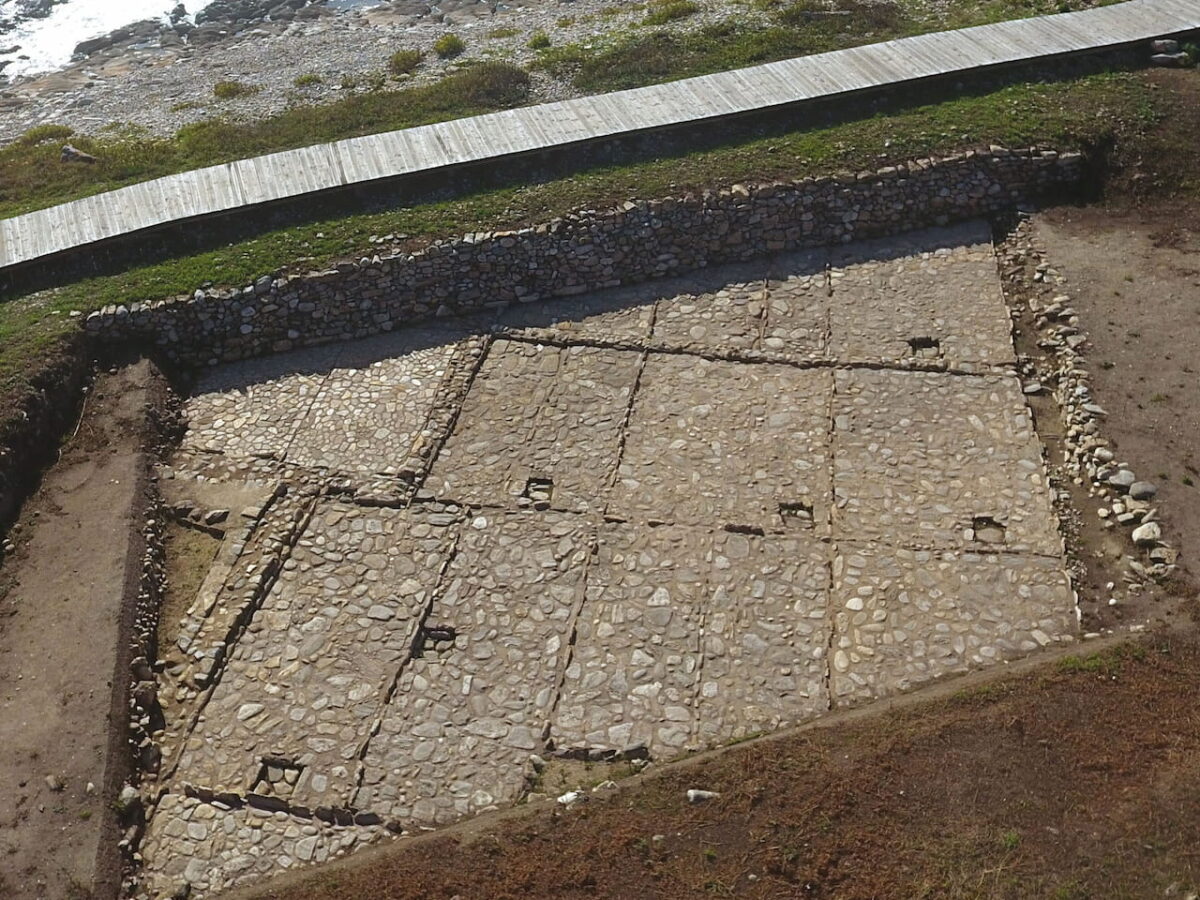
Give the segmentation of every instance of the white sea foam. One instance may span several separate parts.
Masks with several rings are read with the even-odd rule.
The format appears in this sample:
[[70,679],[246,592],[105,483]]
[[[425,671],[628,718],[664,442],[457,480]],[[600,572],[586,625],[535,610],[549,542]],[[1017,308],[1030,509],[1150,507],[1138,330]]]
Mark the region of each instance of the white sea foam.
[[[0,60],[14,60],[2,71],[9,76],[37,74],[61,69],[69,62],[75,46],[81,41],[100,36],[123,26],[145,19],[165,19],[179,0],[70,0],[56,6],[48,17],[25,22],[0,37],[0,47],[7,48],[17,44],[21,48],[17,53],[0,56]],[[212,0],[185,0],[186,9],[193,16]],[[13,13],[15,8],[14,0],[0,0],[0,18]],[[30,59],[16,59],[21,54]]]

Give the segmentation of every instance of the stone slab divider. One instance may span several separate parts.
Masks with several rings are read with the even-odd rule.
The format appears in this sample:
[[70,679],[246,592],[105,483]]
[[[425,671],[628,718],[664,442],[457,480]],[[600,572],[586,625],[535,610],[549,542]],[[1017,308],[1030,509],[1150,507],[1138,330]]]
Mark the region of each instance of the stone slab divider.
[[995,147],[941,158],[916,160],[875,171],[746,186],[658,200],[628,202],[615,209],[578,211],[539,225],[513,231],[481,233],[435,242],[416,252],[366,258],[324,271],[280,277],[265,276],[242,288],[198,290],[193,295],[105,308],[85,318],[86,332],[104,342],[135,342],[181,365],[213,364],[325,342],[369,336],[435,316],[475,313],[513,303],[552,299],[796,249],[842,243],[992,214],[1045,195],[1071,189],[1087,176],[1083,154]]

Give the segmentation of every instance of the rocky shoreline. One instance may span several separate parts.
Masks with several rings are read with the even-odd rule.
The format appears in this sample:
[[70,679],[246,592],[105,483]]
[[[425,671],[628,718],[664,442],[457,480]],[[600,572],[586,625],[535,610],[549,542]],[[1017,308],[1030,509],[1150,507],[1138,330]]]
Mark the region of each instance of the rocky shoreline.
[[[526,46],[531,35],[544,31],[556,46],[626,30],[645,15],[642,4],[609,0],[484,0],[393,0],[372,6],[333,6],[323,0],[218,0],[197,15],[194,26],[180,12],[172,26],[148,20],[79,46],[82,57],[62,71],[0,84],[0,145],[41,124],[63,124],[85,133],[126,126],[165,136],[192,122],[218,117],[240,120],[260,119],[297,105],[327,103],[380,82],[390,56],[399,49],[419,49],[425,56],[414,75],[386,78],[388,87],[432,81],[472,60],[501,59],[525,65],[538,55]],[[695,15],[669,27],[689,29],[736,15],[741,21],[764,14],[751,12],[729,0],[715,0]],[[570,84],[543,74],[535,74],[531,101],[545,102],[575,95]],[[466,52],[452,60],[440,60],[432,50],[435,40],[452,31],[466,42]],[[213,94],[215,83],[233,80],[247,85],[251,91],[223,101]]]

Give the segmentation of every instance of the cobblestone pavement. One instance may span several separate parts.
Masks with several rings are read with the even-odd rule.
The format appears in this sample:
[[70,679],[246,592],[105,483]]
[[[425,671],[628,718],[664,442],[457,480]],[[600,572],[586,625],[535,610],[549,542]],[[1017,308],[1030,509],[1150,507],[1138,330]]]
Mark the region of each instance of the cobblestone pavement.
[[382,835],[437,825],[535,793],[546,757],[660,760],[790,724],[1074,638],[1077,618],[1039,441],[1017,377],[1008,316],[986,227],[971,225],[816,253],[798,254],[501,312],[486,321],[440,323],[353,344],[326,347],[215,369],[200,380],[185,407],[189,429],[168,471],[175,493],[205,481],[250,481],[274,498],[229,520],[218,560],[164,664],[175,684],[163,745],[162,788],[143,846],[146,896],[166,895],[188,880],[195,896],[275,869],[327,858]]

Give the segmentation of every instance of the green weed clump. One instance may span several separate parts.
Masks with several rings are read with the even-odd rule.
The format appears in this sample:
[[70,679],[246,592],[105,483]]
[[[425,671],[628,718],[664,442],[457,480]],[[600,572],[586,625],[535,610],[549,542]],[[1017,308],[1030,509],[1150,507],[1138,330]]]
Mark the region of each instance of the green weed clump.
[[232,99],[238,97],[256,93],[262,89],[257,86],[231,80],[216,82],[213,88],[213,95],[219,99]]
[[545,49],[551,46],[551,40],[545,32],[540,31],[533,34],[527,43],[528,48],[534,50],[540,50]]
[[443,59],[448,59],[456,57],[462,54],[466,48],[465,42],[459,37],[452,33],[447,33],[441,37],[434,43],[433,48],[436,54]]
[[55,143],[68,139],[76,132],[68,126],[52,124],[43,124],[30,129],[17,138],[15,143],[24,147],[31,147],[39,144],[51,142]]
[[423,55],[421,51],[413,49],[405,49],[394,52],[388,59],[388,69],[394,75],[409,74],[417,68],[421,61]]
[[296,77],[293,82],[295,86],[300,88],[317,85],[323,83],[323,79],[318,73],[306,73]]
[[691,0],[653,0],[649,3],[647,15],[642,20],[643,25],[654,26],[663,25],[671,22],[689,17],[697,13],[700,9],[699,5]]

